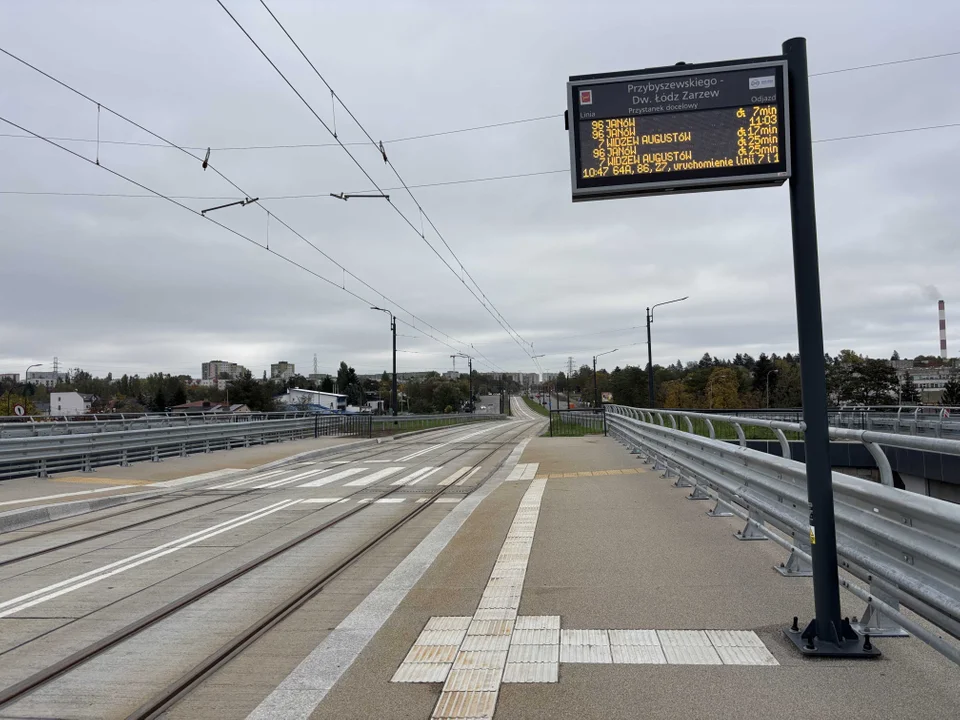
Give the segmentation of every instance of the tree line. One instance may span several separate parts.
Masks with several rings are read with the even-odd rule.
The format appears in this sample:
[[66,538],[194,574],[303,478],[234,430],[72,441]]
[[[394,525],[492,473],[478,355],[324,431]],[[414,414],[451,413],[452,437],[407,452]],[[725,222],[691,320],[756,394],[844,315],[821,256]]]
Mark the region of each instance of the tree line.
[[[796,408],[802,405],[799,355],[788,353],[782,356],[762,353],[756,358],[740,352],[732,359],[715,358],[706,352],[699,361],[660,366],[654,365],[656,399],[658,407],[673,408],[734,409],[743,408]],[[832,403],[866,405],[916,404],[921,401],[920,391],[907,372],[901,381],[889,360],[864,356],[846,348],[834,356],[824,354],[828,395]],[[629,366],[597,371],[597,393],[610,392],[615,403],[640,407],[649,407],[647,367]],[[574,375],[567,377],[562,373],[549,384],[552,389],[580,394],[584,401],[593,401],[594,375],[591,366],[583,365]],[[960,375],[948,381],[941,401],[943,405],[960,406]],[[919,356],[913,361],[919,366],[935,366],[941,363],[939,357]],[[895,352],[893,360],[900,359]]]

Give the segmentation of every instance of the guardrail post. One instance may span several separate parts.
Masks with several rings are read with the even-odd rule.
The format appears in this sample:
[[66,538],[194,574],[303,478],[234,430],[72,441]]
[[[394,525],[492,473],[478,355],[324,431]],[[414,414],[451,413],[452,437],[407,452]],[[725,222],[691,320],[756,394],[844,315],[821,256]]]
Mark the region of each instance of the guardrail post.
[[120,467],[129,467],[128,456],[128,451],[125,447],[121,452],[121,458]]
[[791,449],[783,431],[778,428],[774,428],[773,430],[780,443],[783,457],[788,460],[792,459]]
[[866,448],[877,464],[879,471],[881,484],[894,488],[893,474],[891,465],[887,457],[882,448],[873,442],[861,440]]
[[690,500],[708,500],[712,499],[711,495],[707,491],[707,490],[698,483],[695,482],[694,489],[686,498]]
[[695,485],[688,480],[687,480],[682,471],[683,470],[678,470],[677,477],[676,481],[673,484],[674,487],[682,488],[691,487]]
[[875,599],[881,601],[897,612],[901,609],[897,598],[884,591],[877,582],[870,582],[869,589],[871,600],[868,600],[867,605],[859,622],[855,618],[852,625],[858,632],[875,637],[906,637],[910,634],[892,617],[871,601]]
[[186,443],[184,442],[180,444],[180,457],[187,457],[187,450]]
[[159,451],[159,447],[155,444],[152,449],[152,455],[151,462],[160,462]]
[[726,509],[726,504],[719,496],[713,509],[707,511],[706,514],[710,517],[731,517],[735,514]]
[[672,429],[676,429],[678,428],[674,414],[670,414],[666,416],[669,418],[671,425]]
[[763,526],[764,522],[761,516],[752,510],[749,510],[748,518],[743,529],[733,535],[739,540],[745,541],[764,540],[768,538],[759,530],[757,526]]
[[716,439],[716,434],[714,426],[711,420],[707,418],[703,418],[707,426],[708,430],[709,437],[712,439]]
[[687,431],[692,434],[695,434],[694,428],[691,420],[688,415],[684,415],[683,418],[687,427]]
[[[811,563],[804,557],[793,550],[791,551],[786,562],[774,567],[774,569],[779,573],[785,577],[810,577],[813,575]],[[808,543],[797,543],[800,551],[809,555],[811,549]]]
[[732,423],[735,429],[738,439],[739,445],[742,447],[746,447],[746,441],[745,434],[742,427],[739,423]]

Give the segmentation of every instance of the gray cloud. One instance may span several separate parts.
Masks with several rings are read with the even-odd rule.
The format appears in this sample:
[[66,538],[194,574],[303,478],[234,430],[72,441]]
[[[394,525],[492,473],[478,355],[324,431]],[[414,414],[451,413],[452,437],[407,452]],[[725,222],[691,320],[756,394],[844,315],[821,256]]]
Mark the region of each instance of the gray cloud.
[[[960,11],[943,3],[831,3],[775,4],[695,2],[684,7],[629,3],[517,3],[377,2],[334,6],[276,0],[270,4],[375,138],[394,138],[563,111],[565,78],[571,74],[776,53],[787,36],[807,35],[813,72],[953,50]],[[654,361],[797,350],[787,188],[571,204],[568,176],[559,175],[421,189],[415,194],[489,298],[552,370],[617,346],[609,364],[645,363],[645,331],[591,334],[642,325],[646,305],[685,294],[691,300],[656,312]],[[29,362],[60,362],[102,372],[199,372],[200,362],[221,356],[260,371],[282,357],[310,370],[314,353],[326,372],[344,358],[363,372],[379,372],[390,365],[387,319],[348,295],[162,200],[0,195],[3,307],[0,317],[0,370],[18,372]],[[177,142],[203,147],[330,142],[330,138],[215,4],[50,2],[0,7],[3,46]],[[948,129],[815,145],[815,158],[825,334],[828,351],[849,347],[875,355],[932,353],[937,351],[936,286],[946,293],[949,332],[953,282],[960,257],[952,162],[960,147],[960,131]],[[263,203],[322,249],[392,299],[508,370],[533,370],[531,362],[410,228],[383,201],[320,198]],[[960,97],[949,91],[959,58],[812,78],[814,137],[825,138],[952,122],[960,119]],[[556,169],[568,163],[567,138],[560,119],[387,145],[392,160],[410,184]],[[252,195],[327,193],[371,187],[349,158],[337,148],[213,152],[213,162]],[[37,141],[0,138],[0,190],[137,193],[141,190]],[[96,108],[1,56],[0,114],[43,133],[76,137],[96,136]],[[233,188],[175,150],[103,145],[100,162],[167,194],[234,197]],[[234,0],[228,4],[326,119],[332,122],[329,95],[256,3]],[[382,302],[274,221],[268,234],[271,248],[375,302]],[[401,325],[400,369],[449,368],[451,350]],[[261,243],[267,241],[267,217],[253,205],[220,211],[215,218]],[[353,150],[379,185],[398,184],[373,147]],[[103,112],[100,135],[116,140],[153,141]],[[392,201],[418,226],[420,214],[404,192],[391,191]],[[347,142],[364,139],[341,110],[337,130]],[[91,158],[95,145],[69,145]],[[197,211],[217,202],[184,200]]]

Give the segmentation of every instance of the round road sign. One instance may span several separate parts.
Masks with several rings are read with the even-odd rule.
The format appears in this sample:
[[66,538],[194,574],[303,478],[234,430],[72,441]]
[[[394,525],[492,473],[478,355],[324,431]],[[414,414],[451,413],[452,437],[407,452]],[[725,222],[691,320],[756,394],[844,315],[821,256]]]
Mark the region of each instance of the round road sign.
[[25,416],[25,407],[20,404],[16,404],[13,409],[16,416]]

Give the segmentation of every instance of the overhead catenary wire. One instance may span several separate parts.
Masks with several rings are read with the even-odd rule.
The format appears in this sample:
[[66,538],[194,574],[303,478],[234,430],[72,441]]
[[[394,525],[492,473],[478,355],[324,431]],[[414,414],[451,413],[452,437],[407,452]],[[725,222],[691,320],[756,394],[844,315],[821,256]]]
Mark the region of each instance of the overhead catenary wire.
[[[423,214],[461,268],[459,276],[455,269],[406,215],[391,199],[387,198],[388,204],[425,243],[431,250],[501,327],[506,332],[512,336],[516,334],[515,342],[529,357],[531,353],[523,346],[525,342],[492,304],[472,277],[471,281],[483,297],[483,300],[463,278],[465,267],[427,216]],[[217,0],[218,4],[245,36],[307,108],[324,129],[338,142],[351,160],[381,194],[385,194],[364,166],[333,132],[329,125],[323,120],[301,93],[221,0]],[[382,154],[385,162],[391,165],[381,145],[374,140],[337,95],[331,86],[326,82],[266,4],[261,0],[262,4],[305,59],[324,84],[367,137]],[[418,202],[417,207],[423,212]],[[402,179],[397,175],[403,185]]]
[[[549,114],[421,134],[384,140],[383,143],[389,144],[428,139],[456,134],[485,130],[562,118],[564,113]],[[811,78],[916,62],[960,56],[960,50],[930,55],[914,57],[818,72],[809,74]],[[312,143],[268,144],[233,146],[213,146],[211,150],[220,152],[340,147],[339,143]],[[97,143],[139,147],[170,148],[169,144],[131,141],[53,136],[46,136],[52,140],[66,142]],[[34,139],[27,135],[0,133],[0,137],[27,139]],[[353,146],[367,146],[367,141],[345,141],[342,145]],[[208,147],[183,145],[182,147],[189,150],[203,151]],[[951,127],[955,125],[943,125],[930,128]],[[854,137],[868,137],[872,135],[868,134]],[[819,142],[831,141],[827,139]]]
[[[281,253],[266,247],[250,237],[172,198],[124,174],[88,158],[77,152],[45,137],[1,115],[1,121],[33,136],[87,163],[95,166],[117,177],[175,205],[180,208],[215,225],[303,271],[368,305],[374,302],[345,287]],[[397,320],[415,331],[455,351],[460,351],[455,347],[420,328],[397,316]],[[378,293],[379,298],[385,297]]]
[[[179,150],[196,161],[201,163],[201,158],[188,150],[117,111],[112,109],[70,85],[7,50],[0,48],[0,52],[22,64],[97,107],[98,116],[101,109],[130,124],[153,137],[163,142],[166,146]],[[465,347],[471,347],[471,345],[448,334],[419,317],[366,282],[353,273],[267,208],[260,203],[259,207],[308,245],[352,278],[407,315],[415,322],[419,321],[423,325]],[[245,197],[252,196],[204,158],[204,164]],[[48,138],[32,131],[27,131],[30,138],[41,139],[88,161],[88,158],[65,147],[60,145]],[[144,187],[131,180],[135,184],[151,193],[142,197],[160,197],[171,201],[175,196],[166,196]],[[409,325],[420,333],[437,340],[434,336],[413,325]],[[94,164],[102,168],[98,155]],[[332,283],[337,287],[346,291],[345,286]],[[122,178],[118,172],[110,171]],[[178,199],[188,199],[181,195]],[[410,324],[401,319],[404,324]],[[217,198],[221,199],[234,199],[232,198]],[[447,347],[452,347],[444,342]],[[221,223],[215,223],[224,227]]]
[[[528,178],[558,174],[569,174],[570,168],[535,171],[505,175],[475,177],[408,185],[412,189],[419,189]],[[942,124],[899,129],[817,139],[813,140],[813,144],[844,141],[925,131],[956,128],[960,127],[960,123]],[[0,194],[19,195],[94,197],[113,198],[139,198],[158,199],[154,196],[145,194],[50,191],[1,190]],[[279,195],[260,195],[260,201],[316,199],[330,198],[331,192],[325,192]],[[170,195],[176,199],[209,201],[234,200],[236,196],[176,195]],[[385,192],[393,192],[406,189],[400,186],[381,188]],[[31,136],[15,135],[27,139],[36,139]],[[57,140],[52,136],[45,136],[52,140]],[[353,192],[369,192],[363,190]]]

